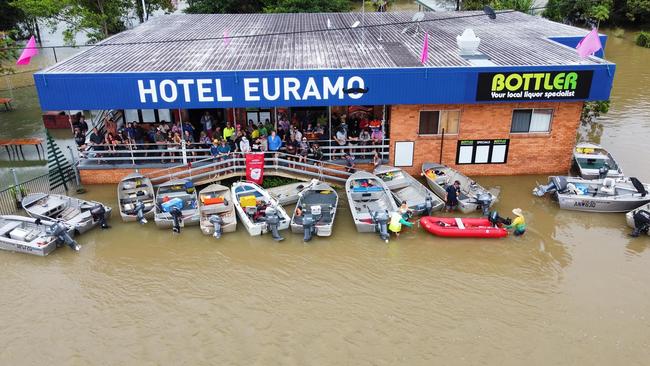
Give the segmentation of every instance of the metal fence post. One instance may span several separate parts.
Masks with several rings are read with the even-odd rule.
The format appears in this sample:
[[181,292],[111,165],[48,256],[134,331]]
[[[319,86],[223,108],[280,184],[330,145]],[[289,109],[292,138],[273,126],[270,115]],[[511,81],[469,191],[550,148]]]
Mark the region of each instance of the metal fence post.
[[77,170],[77,164],[74,159],[74,152],[73,152],[71,147],[69,146],[65,146],[67,147],[69,152],[70,152],[70,159],[72,162],[72,170],[74,173],[74,178],[75,182],[77,185],[77,187],[81,187],[81,179],[79,179],[79,173]]
[[22,198],[22,194],[20,184],[18,180],[15,168],[10,168],[14,181],[14,188],[16,199],[17,202],[21,202],[23,197]]

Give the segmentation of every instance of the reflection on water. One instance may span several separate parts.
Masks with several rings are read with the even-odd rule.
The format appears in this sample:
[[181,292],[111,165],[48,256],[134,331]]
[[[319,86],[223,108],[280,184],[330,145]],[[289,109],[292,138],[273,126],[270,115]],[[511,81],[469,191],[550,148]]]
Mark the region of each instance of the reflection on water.
[[[555,364],[642,365],[648,357],[650,298],[647,283],[650,273],[649,237],[630,239],[622,214],[589,214],[558,210],[555,201],[533,198],[530,190],[547,177],[488,177],[480,179],[482,186],[501,186],[501,197],[496,207],[506,217],[515,206],[523,209],[530,227],[524,237],[497,240],[438,239],[415,227],[387,245],[371,234],[356,234],[343,194],[332,238],[317,238],[305,246],[301,236],[283,232],[287,240],[276,244],[269,236],[250,238],[242,228],[218,241],[200,233],[198,227],[186,227],[179,236],[149,225],[122,224],[115,213],[110,231],[95,230],[79,237],[81,253],[61,248],[45,259],[0,251],[1,365],[44,364],[192,364],[342,364],[415,365],[448,364],[551,365]],[[602,143],[612,151],[627,173],[650,181],[646,142],[650,133],[650,73],[646,65],[650,53],[620,39],[610,39],[606,53],[618,66],[610,113],[602,119]],[[33,87],[17,91],[17,111],[0,114],[1,135],[43,135]],[[116,207],[116,186],[90,186],[85,198],[96,199]]]

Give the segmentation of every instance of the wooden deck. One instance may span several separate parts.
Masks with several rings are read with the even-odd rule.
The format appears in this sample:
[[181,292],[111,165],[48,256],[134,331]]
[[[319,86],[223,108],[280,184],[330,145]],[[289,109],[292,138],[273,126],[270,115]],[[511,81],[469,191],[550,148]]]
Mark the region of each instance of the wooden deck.
[[21,139],[0,139],[0,146],[4,146],[9,156],[10,160],[18,159],[19,153],[23,160],[25,160],[24,153],[22,147],[26,145],[30,145],[35,146],[36,150],[38,154],[39,160],[41,160],[41,150],[43,154],[42,160],[46,158],[46,154],[42,145],[44,139],[38,138],[23,138]]

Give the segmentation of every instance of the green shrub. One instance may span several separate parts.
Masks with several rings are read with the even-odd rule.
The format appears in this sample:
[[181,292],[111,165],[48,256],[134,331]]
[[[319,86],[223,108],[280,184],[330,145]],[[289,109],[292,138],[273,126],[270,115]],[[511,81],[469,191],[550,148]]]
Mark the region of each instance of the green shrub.
[[637,35],[636,40],[636,44],[639,46],[643,47],[650,48],[650,32],[646,32],[642,31]]

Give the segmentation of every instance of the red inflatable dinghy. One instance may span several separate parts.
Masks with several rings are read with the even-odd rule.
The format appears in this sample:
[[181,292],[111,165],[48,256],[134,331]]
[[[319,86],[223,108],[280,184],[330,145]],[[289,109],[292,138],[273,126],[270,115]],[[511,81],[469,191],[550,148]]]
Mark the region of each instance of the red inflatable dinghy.
[[500,238],[508,236],[507,230],[501,227],[494,227],[487,218],[462,218],[432,217],[430,216],[421,218],[420,223],[423,228],[432,234],[444,237],[484,238]]

